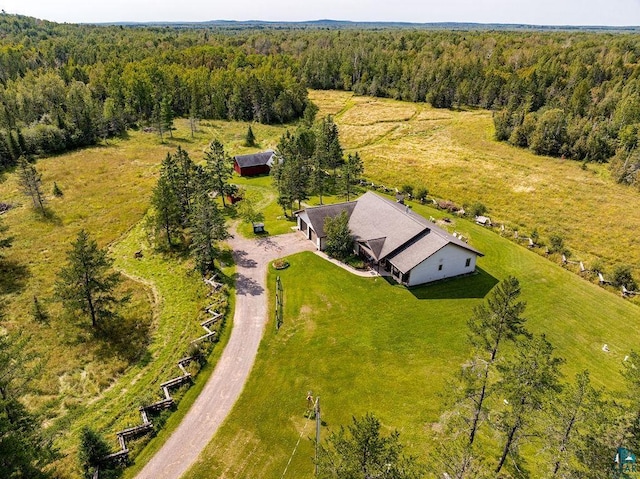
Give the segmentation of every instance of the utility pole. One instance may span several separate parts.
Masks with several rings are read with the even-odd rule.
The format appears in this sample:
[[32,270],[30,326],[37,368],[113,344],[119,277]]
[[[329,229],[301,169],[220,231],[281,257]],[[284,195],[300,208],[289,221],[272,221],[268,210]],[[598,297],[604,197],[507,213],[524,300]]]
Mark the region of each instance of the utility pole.
[[318,473],[318,451],[320,439],[321,416],[320,415],[320,397],[317,397],[315,403],[314,407],[316,422],[316,432],[315,455],[315,469],[314,474],[317,475]]

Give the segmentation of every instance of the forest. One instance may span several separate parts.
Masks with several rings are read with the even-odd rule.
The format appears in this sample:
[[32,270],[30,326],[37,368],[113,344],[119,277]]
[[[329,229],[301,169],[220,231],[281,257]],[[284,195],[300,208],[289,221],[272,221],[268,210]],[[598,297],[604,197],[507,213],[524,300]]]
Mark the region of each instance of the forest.
[[63,25],[5,14],[0,17],[0,29],[3,33],[0,49],[0,166],[12,166],[19,156],[54,153],[91,144],[132,127],[154,126],[161,130],[173,116],[208,119],[254,120],[264,123],[284,123],[301,116],[307,104],[306,88],[351,90],[359,94],[430,103],[437,108],[481,108],[493,110],[497,139],[541,154],[591,162],[611,162],[612,174],[621,183],[635,184],[640,161],[637,151],[640,120],[640,44],[634,35],[620,33],[393,30],[238,29],[99,26]]

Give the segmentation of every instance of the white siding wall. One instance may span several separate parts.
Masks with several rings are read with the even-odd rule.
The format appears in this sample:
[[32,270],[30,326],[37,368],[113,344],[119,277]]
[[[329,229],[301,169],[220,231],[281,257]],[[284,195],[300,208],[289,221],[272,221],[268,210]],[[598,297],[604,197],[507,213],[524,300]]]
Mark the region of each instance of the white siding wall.
[[[412,286],[461,275],[475,271],[477,255],[465,249],[453,244],[448,244],[411,270],[408,286]],[[469,257],[471,260],[469,266],[465,267],[466,261]],[[440,265],[442,265],[442,269],[438,270]]]

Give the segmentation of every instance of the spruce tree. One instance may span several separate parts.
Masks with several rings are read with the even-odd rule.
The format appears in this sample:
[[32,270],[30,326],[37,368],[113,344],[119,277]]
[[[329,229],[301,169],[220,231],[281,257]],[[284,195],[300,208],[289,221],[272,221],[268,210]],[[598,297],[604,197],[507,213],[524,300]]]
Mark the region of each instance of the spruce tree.
[[355,193],[355,184],[362,174],[364,170],[363,163],[357,151],[355,154],[349,154],[341,169],[342,173],[341,181],[342,185],[342,193],[347,197],[347,201],[350,201],[351,194]]
[[205,191],[196,197],[190,219],[191,249],[197,268],[203,276],[208,272],[212,271],[216,268],[214,262],[217,255],[217,242],[226,239],[228,235],[223,215],[214,202]]
[[245,146],[250,147],[255,147],[256,145],[256,139],[252,130],[252,126],[249,126],[245,137]]

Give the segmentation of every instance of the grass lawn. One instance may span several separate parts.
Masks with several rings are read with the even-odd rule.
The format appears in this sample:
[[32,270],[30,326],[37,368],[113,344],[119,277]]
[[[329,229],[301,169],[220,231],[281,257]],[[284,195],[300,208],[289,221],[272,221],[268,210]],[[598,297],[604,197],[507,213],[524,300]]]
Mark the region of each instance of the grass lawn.
[[[307,252],[289,257],[290,268],[276,273],[282,277],[285,299],[284,326],[275,334],[272,317],[247,386],[229,418],[186,477],[192,479],[219,477],[232,478],[282,477],[299,437],[303,437],[284,478],[312,477],[312,445],[313,425],[304,418],[308,390],[321,397],[324,432],[350,422],[351,416],[373,411],[387,428],[397,428],[410,450],[428,462],[433,428],[440,415],[447,382],[457,372],[467,352],[465,321],[496,282],[510,274],[521,280],[529,328],[536,333],[544,332],[567,362],[563,368],[567,378],[587,367],[595,383],[616,391],[624,388],[620,371],[623,358],[640,341],[640,310],[635,306],[493,232],[463,220],[454,220],[452,227],[471,238],[471,244],[487,254],[479,262],[479,275],[410,290],[381,279],[359,278]],[[439,212],[416,205],[415,209],[426,216],[439,216]],[[268,273],[272,299],[276,272]],[[610,353],[602,352],[603,343],[609,344]]]
[[640,210],[632,206],[640,203],[640,192],[636,189],[615,184],[609,176],[606,165],[589,164],[583,169],[579,162],[537,156],[528,151],[497,142],[493,138],[494,130],[490,112],[482,110],[455,111],[434,109],[427,105],[356,96],[349,92],[325,91],[310,91],[310,97],[320,108],[319,115],[333,114],[339,128],[342,142],[347,152],[359,151],[365,166],[365,175],[375,182],[391,187],[400,187],[405,184],[427,187],[433,196],[454,201],[460,205],[480,201],[486,206],[493,221],[504,223],[520,231],[521,236],[528,236],[536,227],[542,240],[548,240],[551,233],[560,233],[576,259],[584,261],[587,267],[600,258],[609,272],[618,264],[631,266],[640,279],[640,250],[637,246],[637,233],[640,229]]

